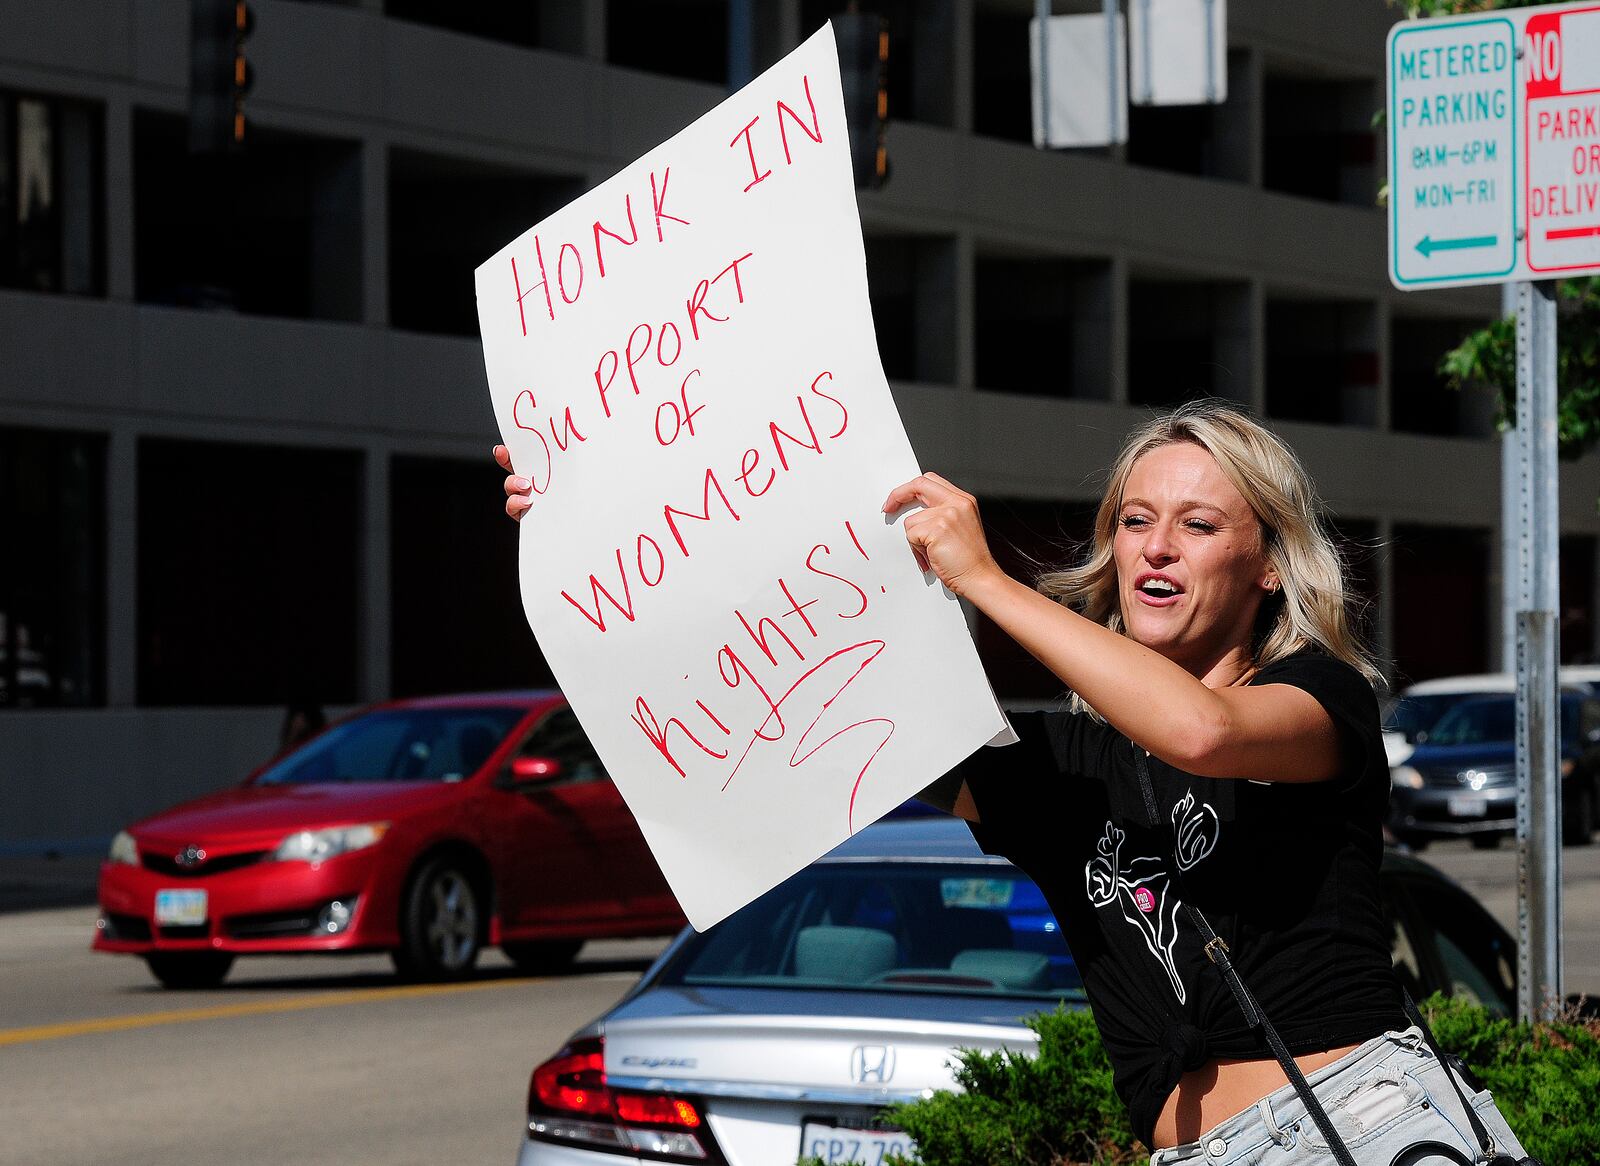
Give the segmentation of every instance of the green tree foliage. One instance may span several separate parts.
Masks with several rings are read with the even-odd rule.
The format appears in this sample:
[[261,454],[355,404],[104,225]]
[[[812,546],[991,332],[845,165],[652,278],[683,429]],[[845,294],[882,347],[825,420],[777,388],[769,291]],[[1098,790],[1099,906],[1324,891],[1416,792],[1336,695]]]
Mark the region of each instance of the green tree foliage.
[[[1575,459],[1600,442],[1600,277],[1561,281],[1558,285],[1558,437],[1560,456]],[[1440,369],[1454,388],[1473,382],[1488,385],[1497,392],[1499,422],[1503,428],[1515,424],[1515,349],[1513,320],[1505,319],[1473,332],[1441,359]],[[1543,0],[1389,0],[1392,6],[1404,8],[1409,18],[1443,16],[1531,6]]]
[[[1036,1055],[961,1051],[954,1072],[963,1092],[944,1092],[885,1110],[884,1119],[909,1133],[917,1144],[922,1166],[1126,1166],[1147,1161],[1147,1151],[1134,1139],[1125,1111],[1112,1088],[1111,1070],[1089,1012],[1057,1010],[1028,1020],[1040,1039]],[[1480,1007],[1435,995],[1422,1005],[1441,1047],[1460,1057],[1491,1093],[1528,1151],[1549,1166],[1600,1166],[1600,1020],[1571,1017],[1532,1027],[1493,1017]]]

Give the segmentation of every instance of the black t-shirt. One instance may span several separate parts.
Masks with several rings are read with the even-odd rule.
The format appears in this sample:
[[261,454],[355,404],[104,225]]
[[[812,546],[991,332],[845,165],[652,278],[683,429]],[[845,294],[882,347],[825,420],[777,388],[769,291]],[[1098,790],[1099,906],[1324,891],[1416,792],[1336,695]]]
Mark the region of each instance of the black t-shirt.
[[1378,873],[1389,784],[1375,695],[1369,683],[1349,665],[1318,652],[1303,651],[1260,669],[1251,684],[1291,684],[1313,695],[1338,728],[1342,763],[1335,779],[1312,783],[1214,779],[1190,775],[1150,757],[1149,769],[1161,821],[1150,824],[1127,737],[1085,714],[1054,712],[1014,715],[1019,745],[981,749],[960,767],[982,819],[972,830],[984,851],[1007,857],[1037,882],[1065,932],[1136,1134],[1150,1146],[1156,1119],[1182,1073],[1214,1059],[1270,1057],[1182,912],[1172,870],[1175,842],[1184,888],[1230,948],[1235,965],[1294,1055],[1354,1044],[1406,1025],[1379,896]]

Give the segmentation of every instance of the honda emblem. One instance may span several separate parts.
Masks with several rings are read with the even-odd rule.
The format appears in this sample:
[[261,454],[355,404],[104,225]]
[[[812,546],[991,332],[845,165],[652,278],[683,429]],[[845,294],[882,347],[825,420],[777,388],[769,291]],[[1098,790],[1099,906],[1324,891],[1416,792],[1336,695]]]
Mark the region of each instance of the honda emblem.
[[895,1052],[892,1046],[882,1045],[858,1045],[851,1050],[851,1079],[858,1084],[885,1084],[892,1078],[895,1067]]

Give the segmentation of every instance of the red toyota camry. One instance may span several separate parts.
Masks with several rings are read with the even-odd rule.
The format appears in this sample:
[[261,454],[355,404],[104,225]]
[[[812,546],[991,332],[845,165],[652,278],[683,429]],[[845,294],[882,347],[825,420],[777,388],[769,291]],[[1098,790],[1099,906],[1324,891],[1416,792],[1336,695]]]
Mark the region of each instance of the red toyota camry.
[[239,954],[388,950],[403,975],[439,980],[467,974],[485,945],[496,945],[526,970],[550,970],[571,960],[586,938],[672,934],[686,922],[634,821],[571,710],[557,692],[515,692],[408,700],[385,704],[348,717],[250,776],[242,785],[174,807],[120,831],[100,872],[96,950],[140,955],[167,987],[198,987],[220,983]]

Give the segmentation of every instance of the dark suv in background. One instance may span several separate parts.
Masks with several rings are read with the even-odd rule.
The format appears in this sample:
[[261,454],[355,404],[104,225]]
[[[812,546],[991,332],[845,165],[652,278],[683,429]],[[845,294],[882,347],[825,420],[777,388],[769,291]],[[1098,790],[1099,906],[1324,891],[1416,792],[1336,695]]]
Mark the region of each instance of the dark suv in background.
[[[1516,791],[1515,752],[1515,699],[1510,693],[1464,698],[1442,715],[1404,764],[1393,767],[1390,828],[1399,839],[1418,849],[1433,837],[1468,835],[1475,847],[1491,848],[1515,829]],[[1562,841],[1569,845],[1586,845],[1591,841],[1600,804],[1600,698],[1576,692],[1563,692],[1560,697],[1559,761],[1562,784]]]

